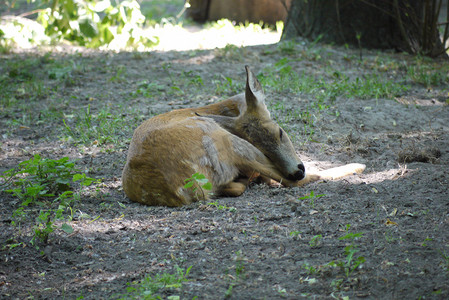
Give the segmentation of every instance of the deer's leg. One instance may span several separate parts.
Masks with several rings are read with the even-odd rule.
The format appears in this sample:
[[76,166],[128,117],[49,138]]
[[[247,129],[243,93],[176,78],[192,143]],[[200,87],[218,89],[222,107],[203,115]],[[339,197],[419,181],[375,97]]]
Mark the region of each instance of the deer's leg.
[[240,178],[236,181],[234,181],[229,183],[221,188],[219,192],[220,195],[231,197],[237,197],[243,194],[247,187],[248,182],[248,178]]

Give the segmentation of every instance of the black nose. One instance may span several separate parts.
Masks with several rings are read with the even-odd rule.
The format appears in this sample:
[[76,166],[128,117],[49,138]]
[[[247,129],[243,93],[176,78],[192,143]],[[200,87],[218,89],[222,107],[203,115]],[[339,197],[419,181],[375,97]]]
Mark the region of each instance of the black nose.
[[289,180],[298,181],[304,179],[305,175],[305,168],[303,164],[298,164],[298,168],[299,170],[293,174],[289,175],[288,178]]

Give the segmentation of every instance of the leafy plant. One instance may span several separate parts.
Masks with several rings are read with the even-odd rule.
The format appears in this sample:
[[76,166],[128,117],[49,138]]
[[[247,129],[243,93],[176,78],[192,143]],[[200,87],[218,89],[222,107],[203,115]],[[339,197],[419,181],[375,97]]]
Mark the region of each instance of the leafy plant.
[[321,244],[322,235],[320,234],[321,235],[316,235],[312,237],[312,238],[309,242],[309,246],[312,248],[319,246],[320,242]]
[[192,189],[192,190],[197,197],[198,197],[198,192],[197,194],[198,187],[201,192],[202,196],[201,200],[202,199],[206,199],[205,195],[204,190],[212,190],[212,185],[208,180],[204,174],[199,173],[195,173],[191,177],[184,180],[186,182],[184,186],[184,188],[188,189]]
[[50,3],[49,7],[40,12],[38,19],[44,27],[46,34],[54,39],[63,39],[75,42],[83,46],[92,47],[98,47],[102,45],[110,44],[115,39],[120,41],[119,43],[128,47],[134,48],[142,45],[146,47],[150,47],[158,43],[158,38],[145,36],[141,28],[145,21],[145,17],[141,14],[139,3],[135,0],[129,0],[121,1],[114,5],[108,0],[99,1],[91,0],[68,0],[64,1],[50,0],[41,0],[43,4]]
[[188,281],[188,276],[192,267],[192,265],[185,270],[176,265],[175,269],[173,274],[169,273],[161,273],[154,275],[156,276],[146,275],[141,281],[135,282],[127,283],[128,286],[125,294],[120,296],[118,299],[144,299],[148,300],[153,299],[163,299],[158,294],[165,290],[173,290],[178,289],[182,287],[182,283]]
[[310,200],[309,202],[312,208],[314,208],[315,203],[315,199],[325,196],[325,194],[323,194],[315,195],[313,189],[308,195],[298,198],[298,200]]
[[215,207],[219,210],[228,210],[230,212],[235,212],[236,210],[236,208],[234,207],[229,207],[225,205],[221,205],[216,202],[211,202],[207,204]]
[[415,83],[421,84],[427,88],[431,88],[433,86],[437,86],[447,84],[449,83],[449,68],[447,64],[437,65],[431,61],[419,57],[414,60],[414,62],[407,67],[407,77]]
[[215,93],[220,95],[225,94],[234,94],[239,92],[242,88],[241,84],[239,83],[235,83],[231,77],[221,75],[221,79],[217,79],[213,80],[213,82],[216,86],[215,91]]
[[[39,208],[39,214],[35,221],[33,229],[34,233],[31,242],[33,245],[38,240],[46,243],[50,234],[57,228],[55,221],[59,220],[70,221],[72,217],[72,211],[71,206],[74,201],[79,199],[79,193],[73,192],[75,182],[82,187],[88,186],[96,181],[75,169],[75,164],[66,157],[56,160],[43,158],[37,153],[32,159],[22,162],[15,168],[5,171],[1,177],[5,181],[4,186],[11,186],[11,188],[4,190],[10,193],[21,201],[20,206],[12,213],[12,224],[17,227],[25,220],[30,218],[28,208]],[[73,231],[72,227],[65,222],[58,228],[69,233]],[[71,213],[67,216],[65,214],[66,210]]]
[[310,275],[317,275],[320,271],[321,273],[321,271],[320,267],[316,267],[311,265],[307,263],[304,263],[302,266],[307,272]]
[[300,235],[302,232],[300,231],[292,231],[291,233],[290,231],[290,236],[296,237]]
[[330,266],[336,266],[341,268],[344,272],[347,278],[362,264],[367,260],[363,256],[355,257],[353,256],[360,251],[354,243],[355,240],[363,236],[363,233],[359,232],[360,233],[353,233],[349,232],[350,225],[348,224],[346,227],[346,231],[347,233],[343,236],[338,239],[341,240],[350,240],[351,244],[345,247],[344,250],[345,260],[339,260],[333,261],[328,264]]

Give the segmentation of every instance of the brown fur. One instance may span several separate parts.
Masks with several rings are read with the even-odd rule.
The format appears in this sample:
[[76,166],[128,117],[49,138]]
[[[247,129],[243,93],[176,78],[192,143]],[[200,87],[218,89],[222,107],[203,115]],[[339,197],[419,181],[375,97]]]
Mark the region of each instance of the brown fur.
[[[202,107],[176,110],[154,117],[144,122],[135,130],[128,153],[127,161],[122,174],[122,180],[124,191],[131,200],[148,205],[180,206],[199,200],[207,199],[212,195],[239,196],[244,192],[249,178],[259,174],[267,179],[272,179],[287,186],[296,186],[323,178],[332,179],[364,170],[363,164],[340,170],[335,174],[331,172],[305,176],[303,165],[286,133],[272,120],[264,102],[263,90],[253,73],[247,66],[247,85],[245,94],[240,94],[218,103]],[[195,191],[191,188],[184,188],[185,180],[195,173],[203,173],[213,186],[212,191],[202,190],[199,186]]]

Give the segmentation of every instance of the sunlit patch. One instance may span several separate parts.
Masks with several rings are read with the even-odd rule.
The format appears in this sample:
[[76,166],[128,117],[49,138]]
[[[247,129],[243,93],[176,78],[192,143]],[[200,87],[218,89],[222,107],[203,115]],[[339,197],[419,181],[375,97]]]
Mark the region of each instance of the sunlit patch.
[[[262,27],[256,24],[250,24],[246,26],[234,26],[231,21],[224,19],[217,21],[215,26],[184,26],[168,24],[161,26],[158,25],[148,29],[152,36],[159,36],[159,44],[152,49],[156,50],[167,51],[173,50],[178,51],[202,49],[208,49],[223,48],[229,44],[234,45],[239,47],[244,46],[267,44],[273,44],[279,42],[282,31],[281,29],[275,30]],[[281,28],[282,24],[277,26]]]
[[[230,20],[223,19],[203,26],[199,25],[188,25],[165,23],[143,28],[134,29],[131,33],[127,31],[118,32],[116,27],[111,26],[110,31],[114,35],[114,39],[108,44],[101,46],[100,49],[118,51],[125,50],[129,50],[127,45],[130,38],[130,34],[150,39],[156,37],[160,41],[154,46],[148,48],[141,44],[132,49],[135,51],[183,51],[190,50],[224,48],[228,45],[233,45],[239,47],[266,44],[273,44],[279,42],[282,32],[283,26],[283,22],[278,22],[276,29],[270,28],[265,28],[258,24],[235,25]],[[0,30],[4,33],[1,46],[7,48],[29,49],[38,46],[50,45],[50,37],[46,36],[44,27],[36,21],[20,17],[7,16],[1,19]]]

